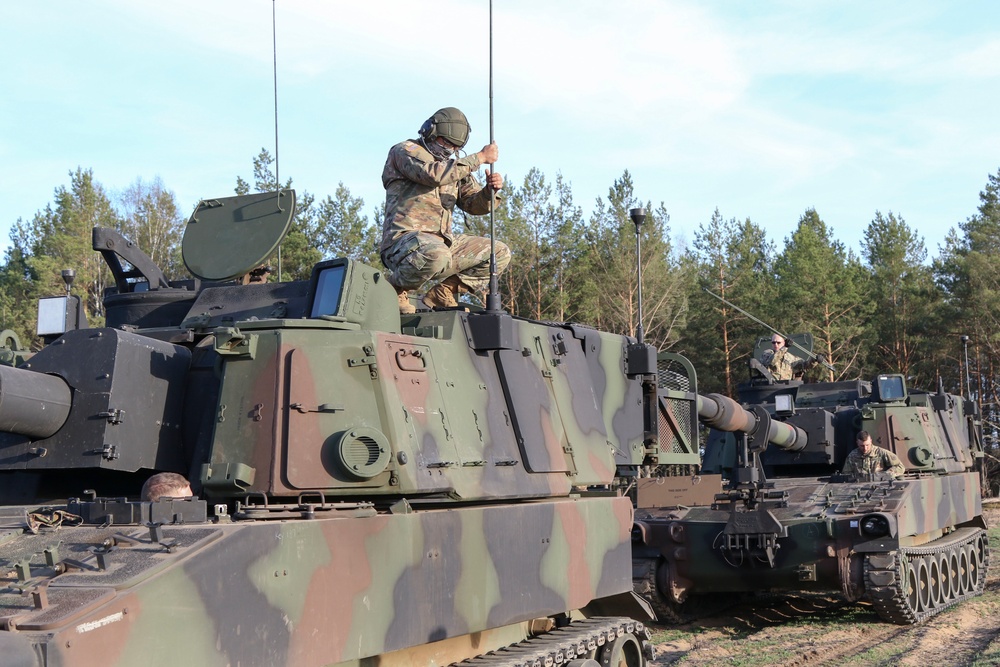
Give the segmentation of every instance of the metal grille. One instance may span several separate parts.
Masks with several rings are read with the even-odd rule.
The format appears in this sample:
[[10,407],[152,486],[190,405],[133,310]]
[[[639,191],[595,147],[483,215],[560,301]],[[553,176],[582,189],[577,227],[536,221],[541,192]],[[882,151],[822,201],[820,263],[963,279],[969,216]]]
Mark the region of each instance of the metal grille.
[[657,366],[658,386],[664,389],[687,392],[692,391],[691,380],[684,365],[677,361],[672,359],[661,359],[657,360]]
[[[696,416],[692,413],[696,408],[696,403],[690,400],[668,399],[664,401],[668,409],[675,418],[671,421],[665,413],[662,404],[658,410],[659,430],[659,445],[661,453],[685,453],[680,441],[675,435],[675,431],[679,432],[684,441],[691,443],[696,447],[698,440]],[[662,389],[688,393],[695,391],[694,384],[685,365],[676,360],[660,358],[657,363],[658,386]]]
[[344,450],[344,460],[350,465],[361,468],[370,466],[376,463],[379,459],[381,454],[379,445],[373,438],[362,436],[345,445]]

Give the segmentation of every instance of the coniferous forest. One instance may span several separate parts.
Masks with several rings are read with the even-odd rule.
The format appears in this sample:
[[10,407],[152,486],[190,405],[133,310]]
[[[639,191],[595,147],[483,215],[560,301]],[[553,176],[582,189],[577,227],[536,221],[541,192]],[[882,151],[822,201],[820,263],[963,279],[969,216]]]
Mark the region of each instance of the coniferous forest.
[[[638,321],[635,229],[628,210],[645,206],[648,215],[641,229],[643,322],[646,343],[688,356],[698,372],[699,391],[733,395],[736,384],[748,378],[748,362],[757,338],[771,332],[705,291],[711,291],[786,333],[811,332],[815,351],[824,355],[836,370],[815,366],[806,379],[827,380],[869,379],[878,372],[904,373],[911,386],[949,391],[979,399],[984,412],[988,471],[1000,470],[1000,211],[1000,171],[987,177],[978,202],[970,200],[967,219],[956,222],[937,256],[930,256],[920,234],[896,211],[873,211],[858,249],[844,247],[816,210],[804,209],[793,232],[778,247],[752,219],[725,218],[718,210],[689,234],[687,248],[674,244],[667,205],[638,199],[627,170],[585,211],[566,180],[532,169],[520,182],[508,177],[504,202],[496,213],[497,236],[511,247],[515,258],[499,279],[505,307],[512,314],[539,320],[576,322],[631,335]],[[171,279],[188,277],[179,254],[186,214],[165,182],[138,180],[113,190],[100,183],[91,170],[77,168],[30,220],[19,219],[11,228],[9,245],[0,268],[1,324],[37,349],[41,343],[34,338],[37,298],[64,293],[61,269],[76,270],[72,291],[83,299],[90,327],[103,325],[102,293],[114,283],[99,254],[90,249],[93,226],[115,227],[147,253]],[[348,256],[377,266],[382,204],[376,201],[366,215],[365,203],[341,184],[325,197],[298,190],[298,212],[282,248],[283,280],[305,279],[319,259]],[[235,178],[235,193],[276,189],[271,156],[265,149],[254,159],[252,179]],[[485,234],[489,218],[459,215],[455,225],[468,233]]]

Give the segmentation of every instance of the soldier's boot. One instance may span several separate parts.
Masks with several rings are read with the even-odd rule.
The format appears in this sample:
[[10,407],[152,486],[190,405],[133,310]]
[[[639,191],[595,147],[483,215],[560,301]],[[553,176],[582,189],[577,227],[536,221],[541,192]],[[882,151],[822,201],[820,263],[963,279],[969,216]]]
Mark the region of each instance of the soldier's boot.
[[397,293],[400,314],[412,314],[416,312],[416,307],[410,302],[408,291],[402,288],[393,286]]
[[457,276],[452,275],[434,286],[425,294],[422,300],[423,304],[431,309],[438,308],[450,308],[457,307],[458,303],[456,297],[461,291],[465,291]]

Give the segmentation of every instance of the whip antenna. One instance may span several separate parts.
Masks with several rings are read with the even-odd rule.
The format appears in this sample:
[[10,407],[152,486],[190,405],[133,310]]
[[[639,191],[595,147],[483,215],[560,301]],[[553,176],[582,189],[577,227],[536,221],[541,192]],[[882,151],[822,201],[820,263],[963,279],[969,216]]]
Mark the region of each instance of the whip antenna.
[[640,229],[646,218],[646,212],[645,208],[634,208],[630,210],[630,216],[635,227],[636,237],[637,292],[638,298],[638,323],[636,331],[636,338],[639,345],[644,343],[643,315],[642,286],[641,236]]
[[[276,186],[280,191],[281,185],[279,173],[278,138],[278,113],[276,43],[276,0],[272,0],[272,28],[273,50],[273,67],[274,101],[275,137],[275,172]],[[278,282],[282,281],[281,243],[278,244],[277,255]]]
[[[498,312],[503,311],[499,292],[496,265],[495,227],[495,194],[491,188],[490,195],[490,275],[488,293],[486,297],[486,312]],[[492,0],[490,0],[489,5],[489,126],[490,144],[494,144],[493,75],[493,43]],[[490,164],[489,169],[489,176],[494,173],[495,164]],[[488,182],[487,187],[493,188]]]

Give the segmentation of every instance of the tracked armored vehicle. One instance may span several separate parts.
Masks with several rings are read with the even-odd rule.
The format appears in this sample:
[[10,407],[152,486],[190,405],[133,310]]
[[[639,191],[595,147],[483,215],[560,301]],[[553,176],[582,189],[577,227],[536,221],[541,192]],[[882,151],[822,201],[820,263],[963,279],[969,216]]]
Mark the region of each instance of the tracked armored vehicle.
[[[750,382],[740,386],[740,403],[721,395],[697,396],[689,381],[682,387],[698,410],[687,413],[689,430],[697,418],[711,428],[699,477],[641,480],[633,535],[635,587],[649,597],[662,621],[690,621],[714,594],[808,591],[838,592],[848,601],[868,600],[883,619],[898,624],[916,623],[983,591],[989,556],[976,462],[982,457],[981,422],[976,403],[942,391],[926,392],[909,388],[902,375],[879,375],[871,381],[829,382],[775,381],[759,366]],[[869,431],[876,445],[896,453],[906,469],[900,479],[883,472],[853,477],[840,474],[861,430]],[[671,382],[673,375],[661,373],[661,384]],[[660,365],[674,364],[666,354]]]
[[[400,317],[395,292],[377,269],[344,258],[319,263],[308,282],[252,283],[239,279],[269,257],[293,219],[293,190],[201,202],[187,224],[182,253],[194,279],[172,283],[145,255],[113,230],[95,229],[93,247],[104,255],[117,283],[105,300],[108,327],[68,330],[19,367],[0,365],[0,666],[229,665],[255,666],[372,665],[645,665],[649,608],[632,592],[630,535],[634,508],[613,481],[657,460],[660,424],[669,424],[670,397],[657,393],[654,350],[632,339],[577,326],[526,321],[501,312],[423,311]],[[140,500],[142,483],[158,470],[184,474],[194,487],[194,497]],[[674,460],[697,462],[697,449],[673,453]]]

